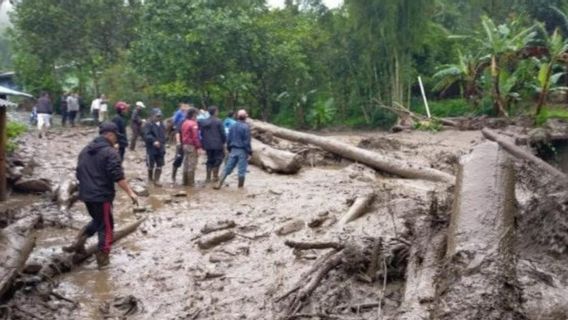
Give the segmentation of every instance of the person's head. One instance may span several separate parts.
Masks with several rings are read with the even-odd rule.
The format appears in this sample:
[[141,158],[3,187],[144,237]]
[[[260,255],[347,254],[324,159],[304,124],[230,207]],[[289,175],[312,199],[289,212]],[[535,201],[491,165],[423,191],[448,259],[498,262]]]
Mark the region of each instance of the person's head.
[[248,115],[245,109],[240,109],[237,113],[237,119],[243,121],[245,121],[247,119]]
[[136,107],[138,110],[146,108],[145,107],[145,106],[143,102],[141,101],[137,101],[135,105],[136,105]]
[[218,108],[215,106],[211,106],[208,108],[208,112],[210,116],[216,116],[218,111]]
[[126,102],[122,101],[118,101],[115,105],[115,109],[118,114],[123,114],[127,112],[129,107],[129,106]]
[[105,94],[101,94],[99,98],[103,100],[107,98],[106,97]]
[[99,127],[99,134],[102,136],[114,146],[117,143],[118,139],[118,127],[112,122],[103,122]]
[[194,120],[196,117],[198,113],[198,110],[194,108],[190,108],[187,110],[186,119]]
[[162,119],[162,112],[159,108],[156,108],[152,109],[152,116],[154,121],[161,121]]
[[49,93],[45,91],[43,91],[40,96],[44,98],[48,98],[49,97]]
[[187,112],[190,108],[190,104],[185,102],[184,102],[180,104],[180,109],[185,112]]
[[234,118],[234,113],[235,112],[231,111],[229,113],[228,111],[227,118]]

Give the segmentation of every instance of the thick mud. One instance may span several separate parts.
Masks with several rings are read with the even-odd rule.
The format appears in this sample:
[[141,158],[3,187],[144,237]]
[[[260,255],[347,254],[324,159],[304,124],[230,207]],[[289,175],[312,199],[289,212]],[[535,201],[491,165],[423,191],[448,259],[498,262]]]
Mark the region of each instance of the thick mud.
[[[439,193],[443,198],[447,193],[447,185],[424,181],[401,179],[378,173],[363,166],[345,161],[335,161],[323,152],[309,148],[303,150],[306,161],[303,169],[296,175],[271,174],[250,166],[245,188],[238,190],[235,175],[227,179],[227,186],[217,192],[205,183],[204,155],[200,159],[196,187],[187,189],[169,182],[174,148],[168,147],[163,189],[148,186],[150,196],[141,198],[142,212],[136,212],[124,193],[119,191],[114,207],[116,229],[142,217],[148,218],[140,228],[113,248],[110,269],[99,271],[93,258],[74,271],[53,279],[56,293],[74,302],[43,297],[35,290],[23,288],[17,291],[10,302],[42,319],[281,319],[289,305],[289,299],[279,299],[305,278],[307,273],[329,251],[321,250],[296,251],[286,246],[284,240],[348,242],[352,240],[380,238],[388,241],[417,233],[415,222],[431,219],[432,195]],[[383,285],[384,275],[370,280],[347,268],[336,268],[327,275],[305,304],[300,313],[313,315],[334,314],[349,319],[397,319],[404,294],[404,274],[389,276],[388,283]],[[334,138],[406,160],[454,173],[460,156],[468,153],[471,147],[483,141],[478,131],[449,131],[436,134],[421,132],[392,134],[371,132],[334,134]],[[30,211],[41,213],[44,223],[37,233],[37,246],[30,259],[30,263],[40,264],[71,241],[79,228],[89,220],[83,203],[77,202],[66,214],[48,196],[36,197],[13,195],[9,201],[20,216]],[[34,174],[57,183],[72,177],[78,153],[97,134],[94,128],[55,129],[47,140],[39,140],[31,133],[22,139],[21,150],[32,154],[37,163]],[[554,293],[544,287],[545,281],[536,280],[524,265],[531,263],[544,268],[533,256],[526,256],[519,263],[521,279],[531,297],[553,295],[560,305],[568,277],[566,270],[543,269],[542,274],[553,274]],[[214,225],[223,221],[235,221],[234,238],[209,249],[200,249],[197,243],[208,236],[200,232],[205,225]],[[375,190],[377,198],[367,214],[345,226],[337,223],[357,197]],[[144,149],[141,145],[135,152],[127,151],[124,166],[129,179],[145,179]],[[518,190],[526,195],[525,203],[535,196],[535,190]],[[442,226],[447,222],[449,212],[442,210],[439,218]],[[25,314],[12,310],[12,319],[26,319]],[[293,149],[296,145],[277,141],[274,145]],[[528,317],[532,319],[563,319],[559,318]]]

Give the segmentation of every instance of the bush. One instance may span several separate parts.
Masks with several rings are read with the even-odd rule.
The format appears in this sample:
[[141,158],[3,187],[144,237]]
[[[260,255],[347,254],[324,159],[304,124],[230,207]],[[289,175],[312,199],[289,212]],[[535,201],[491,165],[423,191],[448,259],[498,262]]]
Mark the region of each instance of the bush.
[[[454,117],[467,116],[475,113],[471,106],[463,99],[449,99],[446,100],[429,101],[430,111],[433,116],[444,118],[445,117]],[[426,113],[424,109],[423,104],[421,104],[422,108],[421,115]]]
[[538,126],[542,126],[549,119],[560,119],[568,121],[568,109],[561,107],[545,107],[537,117],[536,120],[536,125]]
[[16,138],[21,135],[27,131],[27,126],[24,124],[20,122],[9,121],[6,128],[8,141],[7,142],[6,146],[6,150],[9,154],[15,151],[17,146],[14,140]]

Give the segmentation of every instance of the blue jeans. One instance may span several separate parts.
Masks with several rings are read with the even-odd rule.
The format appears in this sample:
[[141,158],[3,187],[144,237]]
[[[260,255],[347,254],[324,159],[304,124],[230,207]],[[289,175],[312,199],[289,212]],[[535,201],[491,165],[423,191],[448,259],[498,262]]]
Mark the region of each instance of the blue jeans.
[[229,176],[237,165],[238,167],[238,177],[245,177],[247,169],[248,163],[248,156],[247,152],[243,149],[237,148],[232,148],[227,161],[224,172],[225,176]]

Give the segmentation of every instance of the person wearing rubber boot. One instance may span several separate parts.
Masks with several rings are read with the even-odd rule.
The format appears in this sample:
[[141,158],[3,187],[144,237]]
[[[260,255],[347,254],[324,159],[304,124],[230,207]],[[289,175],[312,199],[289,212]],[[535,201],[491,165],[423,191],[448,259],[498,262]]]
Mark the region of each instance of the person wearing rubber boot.
[[147,158],[146,158],[148,169],[148,179],[153,182],[156,187],[161,187],[160,180],[161,175],[164,164],[165,154],[166,150],[165,146],[166,142],[166,131],[165,126],[162,120],[162,112],[158,107],[152,110],[152,117],[144,127],[143,134],[146,146]]
[[231,128],[229,132],[227,145],[229,152],[229,157],[223,174],[218,184],[213,188],[217,190],[221,188],[227,176],[231,174],[235,167],[238,166],[238,187],[241,188],[244,186],[246,173],[248,165],[248,158],[252,155],[251,138],[251,134],[249,125],[246,122],[248,115],[245,110],[239,110],[237,114],[237,121]]
[[64,252],[75,253],[78,257],[85,253],[84,245],[88,238],[98,233],[98,250],[96,254],[97,265],[101,268],[109,264],[109,255],[113,238],[113,225],[112,204],[115,197],[115,183],[125,191],[137,206],[139,200],[126,181],[119,154],[114,147],[118,140],[118,128],[113,122],[104,122],[99,128],[100,135],[91,142],[80,152],[76,172],[76,176],[79,182],[79,199],[83,201],[92,219],[80,232],[72,245],[63,248]]
[[129,106],[126,102],[118,101],[115,105],[116,114],[112,121],[118,128],[118,137],[119,153],[121,161],[124,161],[125,151],[128,146],[128,139],[126,130],[127,126],[126,113],[127,115]]
[[199,126],[201,134],[202,141],[201,141],[203,148],[206,152],[207,156],[206,169],[206,181],[207,183],[211,181],[211,177],[213,177],[213,182],[218,182],[219,178],[219,168],[225,157],[224,148],[226,141],[226,136],[224,127],[222,121],[217,116],[218,109],[214,106],[208,107],[208,112],[210,116],[206,119],[199,122]]
[[131,118],[131,127],[132,135],[130,145],[130,151],[135,151],[137,141],[139,137],[143,138],[142,131],[144,121],[142,117],[142,111],[146,106],[140,101],[135,103],[135,108],[132,113]]
[[195,186],[195,173],[198,161],[198,151],[201,147],[201,143],[199,137],[198,125],[196,119],[197,111],[194,107],[188,110],[186,118],[181,127],[180,133],[181,141],[184,153],[183,158],[183,186]]
[[175,184],[176,182],[176,175],[178,170],[183,164],[183,154],[184,156],[183,146],[181,140],[181,127],[187,116],[187,112],[190,108],[190,103],[180,103],[179,109],[175,113],[172,119],[173,123],[173,129],[175,133],[176,148],[176,152],[174,160],[172,167],[172,183]]

